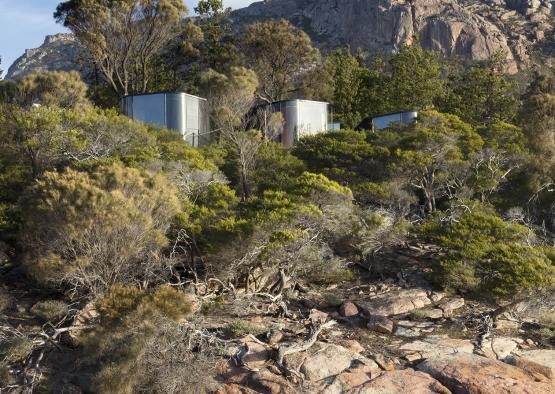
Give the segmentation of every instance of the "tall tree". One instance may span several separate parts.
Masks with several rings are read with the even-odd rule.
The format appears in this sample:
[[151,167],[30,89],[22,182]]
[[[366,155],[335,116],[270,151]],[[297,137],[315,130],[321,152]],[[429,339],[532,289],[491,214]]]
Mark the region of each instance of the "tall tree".
[[485,62],[471,66],[461,72],[451,75],[448,82],[445,96],[440,102],[440,107],[442,111],[455,114],[465,121],[477,125],[482,125],[502,121],[512,121],[516,115],[518,102],[511,92],[512,86],[503,73],[504,67],[504,59],[498,54]]
[[228,72],[231,67],[239,65],[239,61],[237,49],[234,44],[232,36],[230,35],[231,29],[230,17],[231,13],[231,7],[224,7],[223,0],[200,0],[194,10],[198,16],[199,24],[204,36],[204,40],[200,45],[201,59],[204,65],[219,72]]
[[389,61],[389,68],[390,78],[384,86],[384,92],[388,97],[391,111],[414,109],[419,110],[430,108],[433,104],[435,99],[441,94],[443,86],[443,82],[441,78],[441,71],[437,52],[424,50],[418,43],[408,46],[402,46],[397,54],[394,55]]
[[247,26],[240,39],[240,46],[246,65],[255,71],[258,77],[260,85],[257,94],[260,99],[269,102],[285,99],[296,90],[294,82],[301,72],[315,63],[319,60],[319,51],[313,47],[308,35],[285,20],[255,23]]
[[178,34],[181,22],[186,13],[187,9],[182,0],[69,0],[59,4],[54,15],[57,21],[62,23],[72,31],[80,42],[88,51],[92,58],[114,90],[121,96],[133,93],[143,93],[147,91],[152,74],[149,68],[153,60],[170,40]]

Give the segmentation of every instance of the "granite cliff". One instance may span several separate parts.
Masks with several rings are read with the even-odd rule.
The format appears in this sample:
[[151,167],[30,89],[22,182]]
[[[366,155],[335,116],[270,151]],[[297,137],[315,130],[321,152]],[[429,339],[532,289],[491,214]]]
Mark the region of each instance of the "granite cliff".
[[9,68],[6,75],[6,79],[20,79],[29,74],[35,71],[49,71],[58,70],[63,71],[76,70],[80,70],[79,60],[83,54],[83,50],[72,34],[66,33],[46,36],[44,43],[39,48],[27,49],[23,55],[17,59]]
[[[417,38],[424,47],[440,51],[447,56],[482,61],[501,49],[507,56],[507,71],[512,73],[528,68],[533,62],[550,65],[555,55],[553,0],[266,0],[253,3],[248,7],[236,10],[232,15],[236,31],[240,31],[243,25],[257,21],[285,18],[308,33],[319,48],[325,51],[348,45],[370,52],[391,52],[404,43],[410,43]],[[42,47],[27,50],[8,70],[7,78],[17,79],[35,70],[59,70],[80,69],[78,58],[82,52],[78,44],[70,34],[59,34],[47,37]]]

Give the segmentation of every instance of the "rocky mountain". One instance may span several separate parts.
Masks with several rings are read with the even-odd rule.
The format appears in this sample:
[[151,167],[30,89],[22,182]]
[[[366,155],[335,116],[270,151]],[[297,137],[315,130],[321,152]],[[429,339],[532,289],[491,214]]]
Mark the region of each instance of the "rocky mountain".
[[411,43],[417,36],[424,47],[440,51],[448,56],[457,56],[473,60],[484,60],[500,49],[507,53],[508,71],[515,72],[529,65],[530,56],[538,42],[544,40],[553,28],[553,0],[538,0],[268,0],[254,3],[248,7],[234,12],[233,16],[237,26],[268,19],[286,18],[309,34],[321,49],[331,49],[348,45],[355,49],[359,48],[372,52],[391,52],[404,43]]
[[58,70],[63,71],[76,70],[80,70],[79,60],[84,51],[72,34],[65,33],[46,36],[44,43],[39,48],[27,49],[24,54],[15,61],[9,68],[6,75],[6,79],[18,80],[35,71],[49,71]]
[[[390,53],[404,43],[411,43],[417,37],[424,47],[440,51],[448,56],[482,61],[501,49],[507,54],[507,71],[512,73],[528,68],[533,61],[550,65],[555,57],[555,16],[553,4],[555,0],[263,0],[232,12],[236,32],[245,24],[264,20],[285,18],[308,33],[318,47],[325,51],[348,45],[373,53],[378,52]],[[47,37],[42,47],[29,50],[10,67],[6,78],[17,79],[35,70],[78,69],[79,46],[70,34],[59,34]]]

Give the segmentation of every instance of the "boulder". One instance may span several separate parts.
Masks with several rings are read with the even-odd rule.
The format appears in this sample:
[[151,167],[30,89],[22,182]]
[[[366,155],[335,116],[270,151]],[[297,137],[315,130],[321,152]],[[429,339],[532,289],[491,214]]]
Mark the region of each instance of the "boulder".
[[364,366],[347,370],[338,375],[335,376],[330,384],[326,385],[320,390],[317,391],[326,394],[342,394],[349,391],[370,381],[371,378],[377,376],[377,372],[370,372]]
[[463,298],[456,298],[452,299],[445,299],[441,301],[438,305],[438,306],[443,312],[444,316],[449,317],[447,316],[452,316],[453,312],[458,309],[462,308],[465,304],[465,302]]
[[375,379],[360,386],[350,392],[354,394],[419,394],[452,394],[449,390],[439,382],[426,373],[421,372],[409,369],[395,371],[385,372]]
[[339,345],[317,342],[306,353],[298,353],[286,356],[284,362],[290,368],[298,370],[304,374],[306,379],[311,382],[316,382],[339,374],[348,369],[362,364],[369,371],[380,371],[379,366],[372,360],[358,354]]
[[381,333],[386,334],[390,334],[393,332],[394,324],[391,320],[384,316],[376,315],[372,315],[368,323],[367,322],[367,327],[371,330]]
[[359,312],[357,307],[354,303],[350,302],[346,302],[342,304],[340,308],[340,312],[341,316],[348,317],[352,317],[358,315]]
[[271,345],[275,345],[282,341],[282,340],[284,336],[282,332],[281,331],[273,330],[270,334],[268,338],[268,344]]
[[418,360],[418,358],[423,359],[436,356],[453,354],[458,353],[466,353],[471,354],[474,350],[474,345],[471,341],[462,339],[453,339],[443,335],[432,335],[422,339],[401,345],[400,350],[404,352],[406,358],[412,361]]
[[519,338],[503,337],[494,337],[483,341],[480,349],[486,357],[499,360],[502,360],[509,356],[512,352],[518,349],[518,345],[524,341]]
[[[270,351],[264,346],[254,341],[251,337],[247,336],[240,340],[241,346],[247,345],[249,349],[248,353],[243,360],[246,365],[250,368],[261,368],[266,365],[267,362],[271,357]],[[232,353],[236,355],[236,352]]]
[[520,368],[495,360],[467,353],[455,353],[429,358],[417,366],[418,370],[428,373],[454,393],[491,394],[544,394],[553,393],[553,386],[549,383],[537,381],[532,374]]
[[417,337],[421,336],[421,332],[420,329],[416,328],[405,328],[407,327],[398,326],[395,331],[395,335],[405,337],[411,338],[412,337]]
[[254,390],[259,393],[276,394],[293,394],[297,392],[286,379],[281,376],[272,373],[266,369],[263,369],[259,371],[255,371],[248,374],[243,384],[249,388]]
[[416,288],[418,289],[403,289],[381,294],[369,300],[359,301],[357,303],[364,311],[370,315],[391,316],[410,312],[416,309],[419,309],[431,304],[432,302],[426,290]]
[[418,310],[419,317],[420,316],[421,316],[425,318],[436,320],[434,319],[441,319],[443,316],[443,312],[441,309],[437,308],[425,308]]
[[508,357],[505,361],[511,364],[530,371],[534,373],[538,373],[543,375],[550,379],[555,380],[555,350],[547,349],[541,349],[537,350],[519,351],[517,356]]
[[354,340],[339,340],[338,342],[337,340],[337,344],[344,347],[349,350],[356,353],[360,353],[364,351],[364,348],[358,341]]

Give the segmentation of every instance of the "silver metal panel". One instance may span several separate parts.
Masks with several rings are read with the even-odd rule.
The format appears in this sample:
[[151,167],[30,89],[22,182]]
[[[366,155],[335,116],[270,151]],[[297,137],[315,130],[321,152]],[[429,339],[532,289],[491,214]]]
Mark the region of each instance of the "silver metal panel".
[[166,128],[177,131],[184,134],[186,130],[185,118],[186,120],[185,109],[185,94],[165,94],[166,98]]
[[297,103],[299,110],[299,114],[297,132],[297,140],[306,136],[314,135],[328,130],[328,103],[303,100],[298,100]]
[[305,100],[290,100],[286,101],[282,101],[271,104],[269,108],[274,112],[281,112],[284,122],[282,134],[277,138],[286,148],[290,148],[301,138],[305,136],[317,134],[328,130],[328,103]]
[[165,94],[152,94],[154,95],[131,96],[124,98],[127,102],[128,114],[135,120],[150,124],[166,127],[165,96]]
[[372,119],[372,123],[375,130],[381,130],[390,127],[395,123],[399,123],[407,125],[416,119],[418,115],[416,111],[409,111],[407,112],[401,112],[382,116],[376,117]]
[[[122,108],[125,114],[135,120],[167,128],[181,133],[186,141],[193,146],[197,146],[208,143],[210,138],[209,135],[210,130],[208,108],[207,102],[205,99],[183,93],[157,93],[151,94],[138,95],[125,97],[122,101]],[[202,142],[198,135],[203,134]]]

